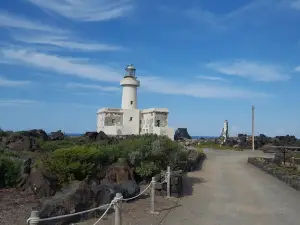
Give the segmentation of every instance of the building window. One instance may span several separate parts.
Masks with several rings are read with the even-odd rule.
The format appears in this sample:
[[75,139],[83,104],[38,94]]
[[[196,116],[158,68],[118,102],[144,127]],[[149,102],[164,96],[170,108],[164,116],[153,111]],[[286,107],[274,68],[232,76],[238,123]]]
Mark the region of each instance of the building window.
[[131,101],[130,104],[133,105],[133,101]]
[[142,124],[142,120],[140,120],[140,124]]
[[160,120],[156,120],[156,126],[159,127],[160,127]]
[[115,119],[112,119],[112,124],[115,124]]
[[132,121],[133,119],[133,117],[130,117],[129,121]]

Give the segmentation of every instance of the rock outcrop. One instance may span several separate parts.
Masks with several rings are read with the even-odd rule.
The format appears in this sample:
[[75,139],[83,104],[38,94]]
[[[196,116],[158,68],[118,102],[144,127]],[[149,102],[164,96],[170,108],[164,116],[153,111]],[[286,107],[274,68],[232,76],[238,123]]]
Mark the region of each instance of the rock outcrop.
[[59,131],[53,132],[51,132],[50,139],[54,141],[59,140],[63,140],[65,138],[65,134],[60,130]]
[[178,140],[191,139],[191,136],[189,134],[187,130],[187,128],[178,128],[175,132],[174,136],[174,140]]
[[56,177],[50,174],[42,167],[36,167],[33,165],[33,161],[31,158],[27,158],[29,159],[25,160],[21,168],[20,174],[20,178],[17,186],[19,190],[24,191],[29,191],[33,193],[39,198],[52,197],[60,188],[59,184],[58,186],[58,181]]
[[107,168],[106,173],[105,180],[111,183],[121,184],[130,180],[135,180],[134,177],[133,168],[129,166],[129,165],[126,159],[124,159],[120,158],[117,163],[113,164]]
[[[112,201],[116,194],[117,193],[121,193],[125,199],[135,196],[140,192],[140,188],[135,181],[128,181],[118,185],[110,183],[104,182],[99,185],[91,185],[84,181],[73,181],[69,186],[64,188],[54,196],[52,198],[46,199],[42,205],[40,212],[40,217],[45,218],[68,214],[83,211],[103,205],[108,204]],[[78,215],[53,221],[47,221],[47,223],[40,223],[46,225],[63,225],[67,224],[76,223],[88,219],[97,215],[101,215],[107,209],[102,207],[102,209],[94,212],[82,214]]]
[[6,132],[2,131],[1,142],[8,148],[14,151],[36,151],[40,150],[40,147],[37,140],[45,141],[49,140],[49,138],[47,134],[44,130],[39,129],[36,129],[27,131],[11,132]]

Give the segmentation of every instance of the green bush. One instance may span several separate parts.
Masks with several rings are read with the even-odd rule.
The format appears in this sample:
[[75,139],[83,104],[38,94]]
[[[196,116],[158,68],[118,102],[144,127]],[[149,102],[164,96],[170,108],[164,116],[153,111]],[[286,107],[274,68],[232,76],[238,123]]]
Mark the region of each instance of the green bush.
[[22,162],[19,158],[18,154],[7,149],[3,146],[0,143],[0,188],[7,188],[14,187],[16,184],[19,175],[21,164],[22,166]]
[[90,143],[90,142],[87,138],[81,137],[67,137],[63,140],[49,141],[43,141],[39,139],[37,139],[37,141],[39,145],[41,150],[45,152],[52,152],[59,149],[72,147],[80,145],[86,145]]
[[18,159],[6,156],[0,156],[0,188],[6,188],[15,187],[16,183],[18,179],[20,170],[22,163],[22,161]]
[[73,179],[80,180],[88,176],[95,175],[99,168],[105,168],[109,165],[115,162],[120,158],[126,158],[136,169],[137,174],[142,177],[149,177],[165,169],[170,165],[174,169],[180,161],[186,161],[187,156],[182,147],[178,144],[165,137],[153,135],[145,135],[143,136],[138,136],[132,139],[123,140],[116,144],[106,145],[95,143],[89,143],[78,145],[74,144],[72,145],[66,144],[66,147],[56,150],[45,158],[43,162],[47,169],[57,175],[61,183],[68,182]]

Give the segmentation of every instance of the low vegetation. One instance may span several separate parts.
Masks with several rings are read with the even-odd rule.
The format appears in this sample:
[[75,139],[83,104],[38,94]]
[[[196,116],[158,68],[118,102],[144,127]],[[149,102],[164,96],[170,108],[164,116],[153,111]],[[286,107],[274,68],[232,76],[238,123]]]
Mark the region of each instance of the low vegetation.
[[22,162],[19,158],[18,154],[10,151],[2,146],[0,146],[0,188],[9,187],[13,187],[15,186],[18,179],[19,173],[21,166]]
[[244,150],[240,148],[236,148],[228,146],[220,146],[220,144],[218,144],[213,141],[205,141],[207,142],[202,141],[196,146],[203,149],[204,148],[209,148],[223,150],[231,150],[240,151]]
[[61,182],[67,182],[74,179],[81,180],[86,177],[93,176],[97,176],[97,172],[116,162],[120,158],[125,158],[133,165],[138,176],[143,177],[147,177],[160,172],[161,170],[165,170],[168,165],[171,165],[174,169],[179,162],[186,160],[187,156],[181,147],[176,143],[165,137],[158,137],[154,135],[148,135],[146,136],[141,136],[131,140],[125,140],[121,141],[117,144],[105,144],[89,143],[77,145],[70,144],[69,146],[57,149],[42,159],[42,163],[52,172],[58,176]]
[[[1,174],[4,171],[6,177],[8,176],[11,178],[4,180],[16,180],[20,167],[20,160],[16,160],[21,154],[22,158],[25,156],[35,157],[35,167],[42,166],[58,178],[61,184],[75,180],[81,180],[87,177],[95,177],[108,166],[116,162],[120,158],[125,158],[135,168],[135,172],[137,176],[142,178],[146,177],[150,177],[165,169],[170,165],[172,169],[179,169],[183,161],[187,161],[187,152],[183,150],[182,146],[166,137],[154,135],[143,135],[128,139],[118,141],[113,144],[108,144],[107,140],[95,141],[90,141],[88,138],[80,137],[75,138],[67,137],[63,140],[49,141],[36,140],[40,148],[39,152],[23,152],[19,154],[5,150],[1,150],[0,162]],[[9,187],[13,186],[16,184],[10,181],[2,186]]]

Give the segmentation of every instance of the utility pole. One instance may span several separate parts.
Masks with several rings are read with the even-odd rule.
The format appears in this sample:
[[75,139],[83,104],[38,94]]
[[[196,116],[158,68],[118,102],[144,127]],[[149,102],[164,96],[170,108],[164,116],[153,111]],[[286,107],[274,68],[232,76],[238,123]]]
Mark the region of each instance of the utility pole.
[[255,118],[254,115],[254,111],[255,109],[253,105],[252,108],[252,150],[255,150],[255,147],[254,142],[255,144],[254,140],[255,136],[254,131],[254,122]]

